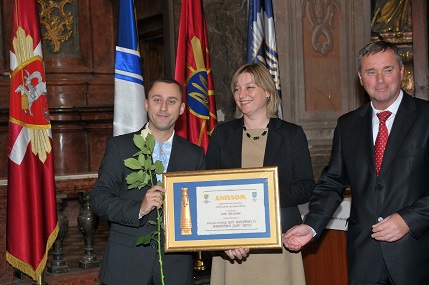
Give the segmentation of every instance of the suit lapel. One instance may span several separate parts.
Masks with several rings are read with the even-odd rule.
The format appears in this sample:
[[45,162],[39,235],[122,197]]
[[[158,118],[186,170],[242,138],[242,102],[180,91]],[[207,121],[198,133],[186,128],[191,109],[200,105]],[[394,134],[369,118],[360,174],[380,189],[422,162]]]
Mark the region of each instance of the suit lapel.
[[275,119],[271,119],[269,124],[269,128],[266,146],[264,155],[264,159],[263,166],[268,166],[273,164],[276,158],[281,151],[282,143],[282,139],[280,135],[278,133],[278,129],[280,125],[280,120]]
[[177,171],[176,166],[176,162],[182,161],[180,160],[182,159],[186,159],[186,158],[181,156],[184,154],[181,150],[182,148],[182,144],[178,138],[177,140],[177,133],[175,133],[173,139],[172,147],[170,155],[169,163],[168,164],[168,168],[166,172],[170,172]]
[[414,101],[405,92],[402,101],[399,107],[396,115],[394,121],[391,131],[389,135],[388,141],[383,158],[382,167],[381,167],[379,176],[381,176],[385,173],[395,156],[398,151],[401,144],[417,116],[417,110]]
[[231,159],[232,167],[237,168],[241,168],[242,163],[241,159],[242,155],[242,147],[243,131],[242,127],[243,123],[243,119],[239,120],[236,120],[234,125],[232,125],[233,131],[231,135],[227,138],[228,151],[228,155]]
[[359,115],[359,119],[356,123],[356,129],[359,134],[360,142],[361,147],[368,165],[368,169],[375,175],[375,165],[374,150],[372,130],[372,109],[370,104],[366,104],[366,108],[363,108]]

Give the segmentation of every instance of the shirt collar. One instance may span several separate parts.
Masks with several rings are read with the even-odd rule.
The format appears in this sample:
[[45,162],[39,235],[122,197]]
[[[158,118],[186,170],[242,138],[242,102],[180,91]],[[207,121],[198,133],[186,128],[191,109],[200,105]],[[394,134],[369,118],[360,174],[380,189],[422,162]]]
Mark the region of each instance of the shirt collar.
[[[171,143],[173,142],[173,138],[175,133],[175,131],[173,128],[173,132],[170,138],[165,142],[164,143],[168,142]],[[145,125],[145,129],[149,129],[149,122]]]

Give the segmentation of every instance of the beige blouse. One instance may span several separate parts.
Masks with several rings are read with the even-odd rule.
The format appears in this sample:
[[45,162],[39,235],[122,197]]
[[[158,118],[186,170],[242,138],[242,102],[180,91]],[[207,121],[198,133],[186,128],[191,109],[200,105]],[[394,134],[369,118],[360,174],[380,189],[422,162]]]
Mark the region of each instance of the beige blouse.
[[[258,167],[262,167],[263,165],[265,151],[268,133],[267,132],[264,136],[260,135],[265,131],[269,132],[268,131],[268,128],[263,129],[253,129],[243,130],[242,151],[242,168]],[[254,140],[253,137],[259,137],[259,139]],[[248,133],[251,137],[250,139],[246,133]]]

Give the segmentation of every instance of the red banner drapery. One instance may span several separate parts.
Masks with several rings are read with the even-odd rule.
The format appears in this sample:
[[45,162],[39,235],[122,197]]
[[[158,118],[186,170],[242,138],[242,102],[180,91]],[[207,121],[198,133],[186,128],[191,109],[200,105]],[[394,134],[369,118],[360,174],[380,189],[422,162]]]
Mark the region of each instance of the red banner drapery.
[[182,84],[185,95],[186,110],[176,123],[176,130],[179,135],[207,150],[209,136],[217,123],[213,82],[209,54],[209,48],[206,24],[201,0],[183,0],[182,4],[180,21],[176,62],[175,79]]
[[58,232],[55,189],[54,172],[52,152],[52,136],[47,98],[46,80],[44,69],[39,17],[36,0],[15,0],[14,7],[14,19],[10,52],[10,94],[8,156],[8,179],[6,253],[6,259],[13,266],[36,280],[42,273],[46,265],[48,251],[56,239]]

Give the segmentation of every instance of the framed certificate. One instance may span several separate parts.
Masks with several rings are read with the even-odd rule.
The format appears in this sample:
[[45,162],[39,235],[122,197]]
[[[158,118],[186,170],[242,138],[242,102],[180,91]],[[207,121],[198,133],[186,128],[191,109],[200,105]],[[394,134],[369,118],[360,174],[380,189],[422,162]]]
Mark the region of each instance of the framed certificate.
[[165,252],[223,250],[241,247],[250,248],[282,248],[280,223],[278,177],[277,167],[263,167],[261,168],[229,169],[163,173],[163,180],[166,191],[164,204]]

